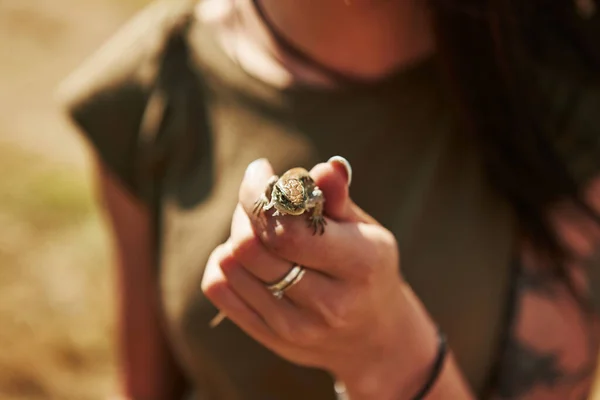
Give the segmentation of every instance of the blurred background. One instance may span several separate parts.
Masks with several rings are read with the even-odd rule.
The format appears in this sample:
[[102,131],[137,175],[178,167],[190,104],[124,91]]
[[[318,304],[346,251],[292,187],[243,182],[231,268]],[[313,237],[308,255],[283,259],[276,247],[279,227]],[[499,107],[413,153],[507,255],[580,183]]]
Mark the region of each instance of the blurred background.
[[112,273],[110,243],[94,197],[88,148],[58,110],[53,97],[57,84],[100,45],[129,17],[147,1],[141,0],[0,0],[0,154],[0,399],[101,399],[114,390],[115,369],[112,338],[113,322]]
[[0,0],[0,334],[0,400],[25,399],[41,399],[80,400],[104,398],[114,390],[116,369],[113,346],[113,273],[110,241],[95,199],[89,149],[57,108],[54,96],[58,83],[104,42],[120,25],[145,4],[146,0]]

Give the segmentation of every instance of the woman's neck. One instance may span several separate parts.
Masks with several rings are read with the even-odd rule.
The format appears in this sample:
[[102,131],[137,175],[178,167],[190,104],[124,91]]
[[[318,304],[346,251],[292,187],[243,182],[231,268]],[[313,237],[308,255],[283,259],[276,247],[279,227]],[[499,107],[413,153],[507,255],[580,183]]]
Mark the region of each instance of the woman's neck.
[[[257,0],[277,31],[289,41],[319,63],[341,73],[367,80],[376,80],[398,69],[416,62],[432,54],[435,46],[429,14],[423,2],[399,0]],[[246,29],[272,53],[281,52],[265,25],[256,14],[250,0],[238,0],[247,20]]]

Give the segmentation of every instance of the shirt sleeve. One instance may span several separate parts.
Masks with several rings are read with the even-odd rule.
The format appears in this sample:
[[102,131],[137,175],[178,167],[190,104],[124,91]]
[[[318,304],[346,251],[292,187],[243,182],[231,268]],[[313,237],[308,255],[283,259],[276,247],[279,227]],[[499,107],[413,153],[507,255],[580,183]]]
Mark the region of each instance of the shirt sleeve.
[[136,181],[137,164],[140,158],[139,149],[139,132],[153,85],[156,78],[157,62],[167,23],[164,17],[169,7],[168,2],[157,2],[138,13],[105,44],[68,77],[59,87],[58,96],[61,106],[101,160],[134,196],[140,197],[140,189]]

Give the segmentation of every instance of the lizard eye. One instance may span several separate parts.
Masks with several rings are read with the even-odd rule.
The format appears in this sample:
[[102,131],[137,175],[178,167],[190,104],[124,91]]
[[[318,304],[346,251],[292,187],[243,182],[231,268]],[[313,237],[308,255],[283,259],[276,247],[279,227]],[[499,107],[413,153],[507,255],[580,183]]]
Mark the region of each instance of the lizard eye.
[[277,188],[277,197],[280,202],[285,203],[289,203],[290,201],[285,192],[285,191],[278,187]]
[[313,179],[310,176],[306,175],[308,176],[303,176],[301,179],[303,184],[306,186],[307,186],[312,183],[313,183]]

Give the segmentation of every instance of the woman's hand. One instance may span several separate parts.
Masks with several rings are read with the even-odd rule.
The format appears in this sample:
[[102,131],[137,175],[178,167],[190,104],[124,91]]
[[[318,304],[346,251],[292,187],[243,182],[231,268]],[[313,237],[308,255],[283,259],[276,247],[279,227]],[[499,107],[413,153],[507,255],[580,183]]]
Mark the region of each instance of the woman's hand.
[[[331,162],[317,165],[310,174],[324,193],[327,224],[324,236],[315,235],[307,225],[307,215],[297,216],[270,217],[270,212],[256,216],[252,212],[255,201],[264,190],[267,181],[274,173],[267,160],[257,160],[249,166],[240,189],[238,206],[234,213],[230,238],[213,252],[208,263],[202,285],[205,295],[237,325],[255,339],[281,356],[297,364],[325,369],[345,383],[352,399],[369,398],[386,399],[411,397],[425,381],[436,352],[435,328],[400,276],[398,248],[394,236],[352,202],[348,192],[349,171],[341,162]],[[307,268],[302,280],[285,292],[284,298],[277,299],[266,289],[265,284],[279,281],[296,263]]]

